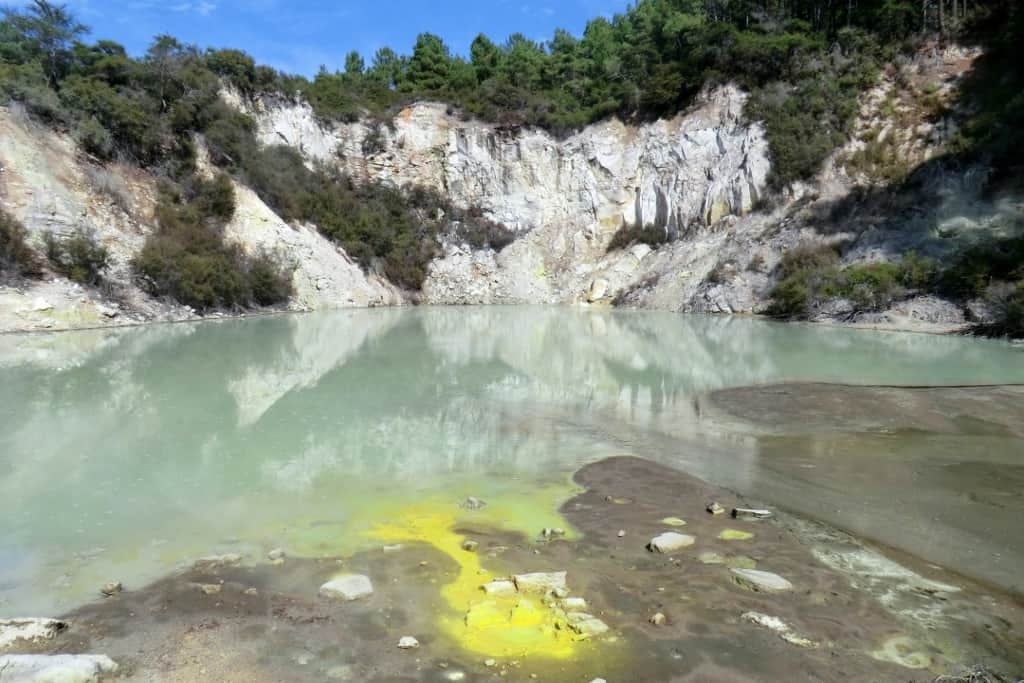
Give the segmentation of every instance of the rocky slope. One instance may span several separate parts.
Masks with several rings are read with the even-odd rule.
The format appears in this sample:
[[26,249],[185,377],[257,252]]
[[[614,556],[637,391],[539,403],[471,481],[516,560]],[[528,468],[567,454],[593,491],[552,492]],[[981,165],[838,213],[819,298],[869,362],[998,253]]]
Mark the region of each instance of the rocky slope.
[[[514,231],[517,239],[500,252],[449,242],[432,265],[418,301],[435,304],[565,303],[611,303],[686,312],[757,313],[765,308],[772,282],[771,272],[783,253],[797,245],[846,241],[848,260],[887,260],[911,248],[940,257],[1003,225],[1005,217],[1021,215],[1021,204],[981,197],[970,173],[936,176],[926,191],[940,199],[900,220],[862,210],[852,194],[894,183],[914,165],[928,162],[956,130],[955,121],[926,115],[950,96],[978,53],[954,48],[933,51],[887,71],[879,86],[864,95],[855,138],[835,154],[815,182],[774,194],[768,190],[769,150],[762,125],[743,119],[744,93],[730,85],[704,93],[692,109],[673,118],[633,127],[610,119],[562,140],[536,129],[510,129],[460,118],[438,103],[419,103],[403,110],[391,121],[325,125],[306,103],[273,99],[249,101],[227,91],[225,100],[256,118],[261,143],[292,145],[312,164],[334,164],[356,179],[435,189],[462,208],[477,208]],[[16,110],[0,109],[0,199],[38,242],[46,231],[90,230],[112,251],[113,265],[104,292],[88,291],[56,277],[17,289],[0,285],[0,330],[76,327],[195,317],[189,309],[149,299],[132,284],[129,263],[151,229],[156,179],[130,166],[96,167],[65,137],[36,125]],[[294,310],[401,304],[412,298],[374,275],[368,275],[311,225],[287,225],[248,188],[236,186],[238,208],[226,234],[249,251],[276,251],[296,264]],[[947,302],[923,296],[905,301],[886,313],[857,317],[840,301],[817,317],[881,326],[949,330],[965,324],[964,311]],[[673,241],[656,249],[645,244],[609,251],[613,237],[621,228],[650,226],[663,230]]]

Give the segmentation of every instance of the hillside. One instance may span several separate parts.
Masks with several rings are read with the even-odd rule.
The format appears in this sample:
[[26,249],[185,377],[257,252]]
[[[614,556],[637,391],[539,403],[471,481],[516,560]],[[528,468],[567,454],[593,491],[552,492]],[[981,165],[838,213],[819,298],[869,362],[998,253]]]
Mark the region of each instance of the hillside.
[[[877,24],[883,9],[857,2],[856,15],[820,14],[815,24],[784,3],[721,16],[715,8],[649,0],[612,21],[595,20],[580,41],[561,33],[546,47],[514,38],[502,47],[478,38],[470,61],[451,56],[435,37],[423,35],[409,58],[380,56],[369,69],[352,56],[344,71],[307,81],[267,70],[233,49],[201,51],[164,36],[138,61],[107,40],[85,45],[81,28],[67,11],[43,2],[5,15],[0,62],[0,156],[3,217],[0,234],[0,329],[53,329],[266,310],[425,303],[605,303],[682,311],[751,313],[939,331],[977,327],[996,334],[1020,334],[1024,317],[1024,223],[1019,180],[1019,73],[1011,54],[1022,21],[1015,3],[997,4],[969,13],[939,4],[922,19]],[[625,59],[626,43],[642,56]]]

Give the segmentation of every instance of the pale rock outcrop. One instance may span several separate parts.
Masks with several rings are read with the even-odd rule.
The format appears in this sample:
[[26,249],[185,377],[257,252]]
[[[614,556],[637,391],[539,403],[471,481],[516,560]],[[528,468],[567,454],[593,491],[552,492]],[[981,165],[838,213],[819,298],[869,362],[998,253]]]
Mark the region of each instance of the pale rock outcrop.
[[[308,104],[271,101],[249,104],[229,95],[233,103],[255,115],[263,144],[289,144],[301,150],[309,161],[335,164],[358,179],[435,189],[461,207],[480,207],[488,217],[514,230],[520,238],[501,252],[474,251],[461,244],[444,244],[444,256],[433,263],[422,293],[428,303],[554,303],[609,300],[641,279],[651,251],[647,246],[607,254],[612,235],[623,226],[654,226],[674,235],[695,235],[727,216],[748,214],[765,193],[770,165],[763,127],[743,120],[744,93],[730,85],[706,93],[695,108],[674,118],[632,127],[617,120],[603,121],[562,141],[539,129],[508,129],[476,121],[462,121],[438,103],[420,103],[402,110],[389,125],[366,123],[327,125],[320,122]],[[699,279],[708,268],[691,276]]]

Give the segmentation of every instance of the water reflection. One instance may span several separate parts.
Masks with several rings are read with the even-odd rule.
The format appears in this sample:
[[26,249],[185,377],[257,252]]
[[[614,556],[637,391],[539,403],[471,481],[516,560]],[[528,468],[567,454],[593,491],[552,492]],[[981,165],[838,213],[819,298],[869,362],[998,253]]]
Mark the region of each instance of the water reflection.
[[[323,515],[343,519],[355,501],[374,496],[401,496],[471,480],[474,487],[494,486],[493,477],[533,477],[564,472],[581,463],[624,451],[655,458],[740,486],[753,485],[759,473],[756,432],[707,417],[700,396],[717,389],[785,381],[932,384],[1024,381],[1022,353],[998,342],[773,324],[756,320],[548,308],[401,309],[381,309],[0,339],[0,539],[0,600],[27,607],[25,591],[9,586],[45,580],[68,600],[80,598],[81,586],[103,583],[102,572],[129,565],[150,574],[194,549],[201,553],[221,541]],[[106,547],[88,571],[68,558]]]

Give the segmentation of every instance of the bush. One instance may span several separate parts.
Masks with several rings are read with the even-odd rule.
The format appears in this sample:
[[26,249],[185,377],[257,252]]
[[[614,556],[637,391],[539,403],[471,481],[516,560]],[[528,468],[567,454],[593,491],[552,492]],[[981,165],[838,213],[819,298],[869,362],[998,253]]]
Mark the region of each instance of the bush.
[[96,286],[101,282],[104,271],[109,267],[110,255],[108,249],[98,241],[92,233],[81,229],[68,237],[60,237],[51,232],[44,235],[44,244],[47,257],[55,270],[74,282],[89,286]]
[[630,226],[624,224],[614,235],[607,248],[608,253],[626,248],[638,243],[646,244],[655,248],[670,241],[668,229],[650,224],[643,226]]
[[42,265],[35,251],[28,245],[26,231],[23,225],[4,210],[0,209],[0,273],[9,272],[25,276],[38,277],[42,271]]
[[158,230],[148,237],[140,253],[133,259],[132,266],[142,288],[152,296],[167,297],[201,312],[217,309],[239,309],[255,305],[270,306],[286,302],[292,295],[292,269],[270,254],[247,256],[239,246],[225,242],[222,227],[234,211],[233,189],[229,179],[222,175],[211,181],[193,178],[185,194],[166,187],[157,208]]
[[898,263],[881,262],[856,264],[841,268],[837,248],[830,246],[799,247],[785,254],[776,270],[778,280],[771,293],[773,302],[769,310],[770,314],[790,318],[806,318],[814,308],[831,299],[841,298],[849,300],[858,312],[885,310],[912,290],[926,288],[935,282],[937,267],[934,261],[922,258],[911,252]]

